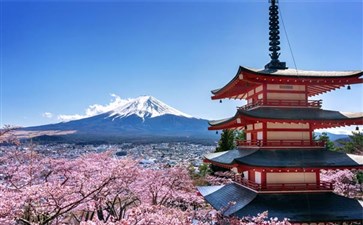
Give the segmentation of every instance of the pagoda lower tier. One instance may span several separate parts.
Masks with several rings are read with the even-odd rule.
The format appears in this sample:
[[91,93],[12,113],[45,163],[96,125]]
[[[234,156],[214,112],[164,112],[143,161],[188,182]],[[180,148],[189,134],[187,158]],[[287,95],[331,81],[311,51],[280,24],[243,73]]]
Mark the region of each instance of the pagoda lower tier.
[[322,169],[328,170],[345,169],[363,169],[363,156],[331,151],[323,149],[294,148],[286,149],[268,149],[263,148],[259,149],[236,149],[223,152],[209,154],[205,156],[204,162],[212,164],[216,166],[232,170],[236,173],[235,180],[245,186],[260,192],[297,191],[310,191],[333,190],[332,184],[326,183],[320,181],[320,173]]
[[[199,191],[210,204],[217,210],[227,209],[222,213],[227,216],[235,216],[239,217],[254,216],[265,211],[269,212],[269,217],[276,217],[280,220],[287,218],[292,222],[304,223],[311,222],[337,222],[344,221],[361,222],[363,218],[363,206],[356,200],[333,194],[334,184],[320,181],[320,170],[353,169],[359,170],[363,169],[363,156],[331,151],[321,148],[294,148],[240,148],[206,155],[204,161],[223,168],[229,169],[235,173],[234,182],[223,186],[198,187]],[[230,205],[231,201],[236,204]]]
[[268,217],[277,218],[280,220],[287,218],[293,223],[329,223],[354,222],[358,224],[362,224],[363,216],[363,209],[358,200],[352,199],[337,195],[331,192],[310,192],[288,193],[260,193],[236,183],[219,186],[211,186],[197,187],[200,194],[216,209],[222,212],[226,216],[235,216],[240,218],[248,216],[255,216],[259,213],[268,211]]

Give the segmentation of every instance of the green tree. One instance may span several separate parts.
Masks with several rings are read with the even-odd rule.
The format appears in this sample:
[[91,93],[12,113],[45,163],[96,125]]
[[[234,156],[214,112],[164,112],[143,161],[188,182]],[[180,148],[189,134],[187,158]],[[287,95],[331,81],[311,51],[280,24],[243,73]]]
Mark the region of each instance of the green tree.
[[211,169],[210,169],[208,164],[203,163],[199,166],[198,170],[199,168],[199,175],[203,177],[204,177],[212,172]]
[[357,180],[359,184],[363,184],[363,171],[358,171],[356,176],[357,178]]
[[338,142],[344,146],[338,148],[338,150],[344,152],[348,153],[352,153],[356,154],[363,155],[363,135],[361,132],[357,131],[358,132],[352,132],[352,135],[349,135],[349,141],[340,141]]
[[235,133],[235,140],[245,140],[246,138],[246,136],[244,130],[236,130]]
[[317,135],[314,131],[312,134],[312,139],[315,141],[317,141]]
[[335,146],[333,142],[330,139],[327,133],[328,132],[322,132],[322,133],[317,140],[321,142],[324,142],[327,150],[335,151],[333,150],[335,150]]
[[188,169],[190,177],[193,179],[193,184],[196,186],[203,186],[208,185],[208,182],[205,177],[213,172],[211,169],[209,164],[202,163],[198,168],[198,172],[192,164],[189,165]]
[[226,129],[221,133],[221,137],[218,143],[218,145],[215,152],[218,152],[227,151],[235,148],[235,131],[233,130]]
[[[244,131],[234,130],[230,130],[226,129],[221,133],[221,137],[218,143],[218,145],[215,152],[219,152],[226,151],[233,149],[236,147],[236,141],[239,140],[245,140],[245,133]],[[212,172],[223,171],[221,172],[228,171],[230,170],[228,169],[216,166],[211,164],[209,167]]]

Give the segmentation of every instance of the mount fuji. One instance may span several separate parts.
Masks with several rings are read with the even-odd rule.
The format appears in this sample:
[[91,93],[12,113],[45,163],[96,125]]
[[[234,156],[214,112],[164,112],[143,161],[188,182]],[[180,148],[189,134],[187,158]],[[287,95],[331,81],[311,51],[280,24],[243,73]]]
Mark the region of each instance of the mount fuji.
[[60,136],[54,136],[44,135],[38,138],[49,140],[78,142],[123,142],[127,141],[134,142],[175,141],[215,140],[217,135],[207,129],[208,125],[208,121],[204,119],[195,118],[172,107],[151,96],[141,96],[137,98],[124,100],[119,104],[109,111],[98,115],[86,118],[53,124],[23,128],[22,130],[31,132],[48,131],[72,131],[72,134]]

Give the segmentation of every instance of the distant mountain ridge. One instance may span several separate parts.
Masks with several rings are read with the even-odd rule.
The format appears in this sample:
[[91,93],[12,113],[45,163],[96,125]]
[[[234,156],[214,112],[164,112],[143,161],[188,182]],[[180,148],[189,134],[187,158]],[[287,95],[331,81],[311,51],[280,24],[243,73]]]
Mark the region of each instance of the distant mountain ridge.
[[[327,135],[331,141],[335,141],[341,139],[348,138],[349,135],[345,134],[336,134],[327,132]],[[324,132],[314,132],[317,136],[318,137]]]
[[68,139],[75,139],[80,140],[84,139],[101,140],[113,138],[119,140],[130,140],[145,139],[149,140],[166,138],[175,140],[179,139],[183,140],[194,139],[205,139],[214,140],[218,138],[214,132],[208,131],[208,121],[204,119],[198,119],[182,112],[170,106],[151,96],[140,96],[140,97],[126,100],[108,112],[87,118],[54,124],[50,124],[41,126],[28,127],[23,129],[29,131],[44,131],[48,130],[67,131],[71,130],[76,132],[73,134],[69,134],[65,136]]

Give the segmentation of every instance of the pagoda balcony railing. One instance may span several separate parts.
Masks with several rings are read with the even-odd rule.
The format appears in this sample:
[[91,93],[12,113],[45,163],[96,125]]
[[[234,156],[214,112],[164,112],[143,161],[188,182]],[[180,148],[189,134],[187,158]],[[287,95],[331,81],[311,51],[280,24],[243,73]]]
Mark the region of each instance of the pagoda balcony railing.
[[261,184],[245,179],[243,179],[240,175],[236,175],[234,179],[235,182],[252,189],[258,191],[292,191],[313,190],[333,190],[333,184],[328,182],[312,183],[277,183]]
[[265,146],[270,147],[279,146],[277,147],[285,146],[289,147],[296,146],[301,147],[305,146],[312,147],[325,147],[325,142],[323,141],[319,141],[301,140],[237,140],[236,143],[237,147],[241,147],[252,146],[261,147]]
[[258,106],[264,106],[291,107],[302,107],[317,108],[321,108],[322,104],[322,100],[289,100],[271,99],[261,99],[237,108],[243,110],[248,110],[252,108],[254,108]]

